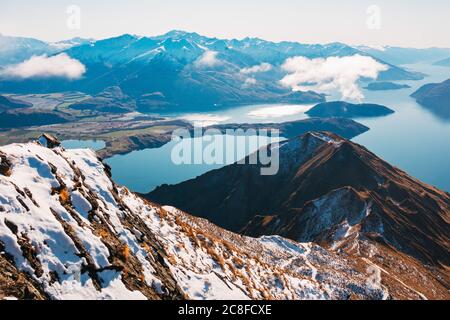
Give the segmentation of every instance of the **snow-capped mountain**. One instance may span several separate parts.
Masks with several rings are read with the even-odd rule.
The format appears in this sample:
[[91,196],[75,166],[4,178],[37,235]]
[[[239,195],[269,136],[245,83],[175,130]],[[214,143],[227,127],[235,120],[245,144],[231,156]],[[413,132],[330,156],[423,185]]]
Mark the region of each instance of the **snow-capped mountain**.
[[91,39],[76,38],[54,42],[48,42],[39,40],[32,38],[7,36],[0,34],[0,66],[5,66],[19,63],[33,56],[37,56],[45,54],[50,55],[58,53],[68,49],[74,46],[77,46],[95,41]]
[[[286,59],[297,56],[313,58],[339,57],[370,54],[340,43],[334,43],[323,45],[313,45],[294,42],[281,42],[277,43],[255,38],[235,39],[230,40],[207,37],[194,33],[179,31],[172,31],[161,36],[149,37],[126,34],[117,37],[95,41],[79,39],[53,44],[41,43],[46,48],[61,48],[56,53],[63,53],[85,66],[86,72],[78,79],[48,78],[44,82],[34,78],[25,79],[0,78],[0,90],[7,92],[16,92],[27,93],[65,91],[79,91],[91,94],[97,94],[109,87],[118,86],[126,94],[137,100],[137,107],[143,111],[150,110],[199,110],[220,108],[220,106],[250,103],[312,103],[324,101],[324,96],[313,92],[299,92],[295,95],[289,95],[293,89],[279,82],[287,73],[282,67]],[[409,71],[377,59],[381,63],[388,66],[388,70],[379,73],[379,80],[400,80],[422,79],[422,75]],[[159,94],[164,98],[164,102],[141,98],[145,96]],[[40,50],[35,54],[43,54]]]
[[370,263],[336,254],[312,243],[297,243],[277,236],[255,239],[228,232],[202,219],[196,218],[171,207],[165,207],[146,201],[122,187],[117,186],[110,178],[110,169],[101,162],[92,150],[64,150],[52,137],[44,136],[37,142],[0,147],[0,298],[37,299],[300,299],[346,299],[350,298],[379,299],[393,297],[383,284],[366,281],[371,275]]
[[48,44],[43,41],[31,38],[5,36],[0,33],[0,66],[4,66],[21,62],[29,58],[33,55],[39,55],[48,53]]

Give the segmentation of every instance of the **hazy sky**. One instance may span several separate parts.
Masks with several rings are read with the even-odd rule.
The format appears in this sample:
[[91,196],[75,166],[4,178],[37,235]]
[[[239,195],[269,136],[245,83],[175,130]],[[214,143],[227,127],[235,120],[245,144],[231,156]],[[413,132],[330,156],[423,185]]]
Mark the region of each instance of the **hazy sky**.
[[[178,29],[197,32],[204,35],[228,38],[258,37],[272,41],[290,40],[308,43],[324,43],[338,41],[350,44],[393,45],[416,47],[450,47],[450,0],[444,0],[307,0],[157,0],[127,0],[117,1],[95,0],[42,0],[38,1],[10,0],[0,0],[0,33],[7,35],[16,35],[33,37],[53,41],[79,36],[83,37],[104,38],[125,33],[144,35],[158,35],[173,29]],[[80,29],[71,29],[66,25],[69,15],[65,12],[70,5],[77,5],[81,10]]]

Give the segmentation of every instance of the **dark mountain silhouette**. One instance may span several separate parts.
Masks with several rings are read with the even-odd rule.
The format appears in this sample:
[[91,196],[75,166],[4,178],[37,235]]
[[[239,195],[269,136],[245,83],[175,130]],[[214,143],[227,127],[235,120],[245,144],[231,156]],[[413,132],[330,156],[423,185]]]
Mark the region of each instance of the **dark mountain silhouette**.
[[438,117],[447,121],[450,120],[450,79],[449,79],[441,83],[433,83],[424,85],[411,95],[417,102],[425,107]]
[[22,110],[13,110],[0,112],[0,128],[3,129],[18,128],[22,127],[47,125],[61,123],[65,123],[71,121],[71,118],[64,114],[58,112],[46,111],[36,111],[28,109]]
[[298,241],[313,241],[332,248],[342,247],[351,248],[355,241],[368,241],[435,266],[448,266],[450,262],[448,251],[450,228],[450,195],[411,177],[401,170],[390,165],[363,147],[330,133],[309,133],[282,143],[280,147],[280,170],[275,176],[260,176],[260,165],[247,165],[235,164],[209,172],[195,179],[171,186],[161,186],[145,197],[163,204],[173,205],[199,216],[204,217],[225,228],[254,236],[277,234]]

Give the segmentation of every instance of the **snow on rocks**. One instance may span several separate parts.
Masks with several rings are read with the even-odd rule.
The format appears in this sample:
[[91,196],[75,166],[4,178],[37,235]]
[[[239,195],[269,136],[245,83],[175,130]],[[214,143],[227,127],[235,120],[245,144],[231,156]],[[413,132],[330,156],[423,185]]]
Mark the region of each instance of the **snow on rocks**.
[[[364,271],[358,271],[356,266],[316,245],[297,243],[278,237],[249,238],[234,234],[217,227],[202,219],[192,217],[174,208],[162,207],[144,200],[124,188],[116,186],[110,177],[109,171],[92,150],[66,150],[54,144],[26,143],[0,147],[1,163],[8,163],[7,174],[0,174],[0,264],[7,264],[28,281],[27,286],[38,292],[31,297],[55,299],[324,299],[348,298],[355,295],[361,298],[372,298],[374,293],[364,290]],[[18,284],[16,292],[8,292],[8,297],[25,298],[24,292]],[[0,269],[0,280],[9,276]]]

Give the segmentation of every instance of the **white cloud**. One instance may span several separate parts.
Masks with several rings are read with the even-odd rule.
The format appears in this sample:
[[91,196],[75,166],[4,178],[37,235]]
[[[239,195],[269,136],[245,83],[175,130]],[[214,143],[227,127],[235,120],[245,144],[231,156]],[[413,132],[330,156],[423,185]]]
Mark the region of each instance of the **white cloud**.
[[257,80],[254,78],[248,77],[250,78],[246,78],[244,82],[244,86],[247,87],[249,87],[257,84]]
[[1,73],[8,76],[26,79],[27,78],[37,78],[41,77],[45,78],[52,77],[58,77],[70,79],[76,79],[81,77],[86,71],[85,66],[79,61],[70,57],[64,53],[53,56],[42,55],[40,56],[34,56],[24,62],[6,67]]
[[371,57],[359,55],[352,56],[309,59],[300,56],[287,59],[281,67],[289,73],[280,81],[285,86],[290,87],[295,91],[305,91],[312,90],[320,92],[329,92],[337,89],[341,94],[343,99],[362,100],[364,96],[358,84],[359,78],[367,78],[376,79],[379,73],[388,69],[388,66],[381,64]]
[[222,61],[217,58],[218,52],[214,51],[208,51],[210,50],[206,51],[195,61],[195,65],[198,67],[213,67],[222,64]]
[[253,67],[243,68],[239,71],[244,74],[250,74],[262,72],[266,72],[271,70],[272,69],[272,65],[268,63],[260,63],[262,64],[251,66]]

